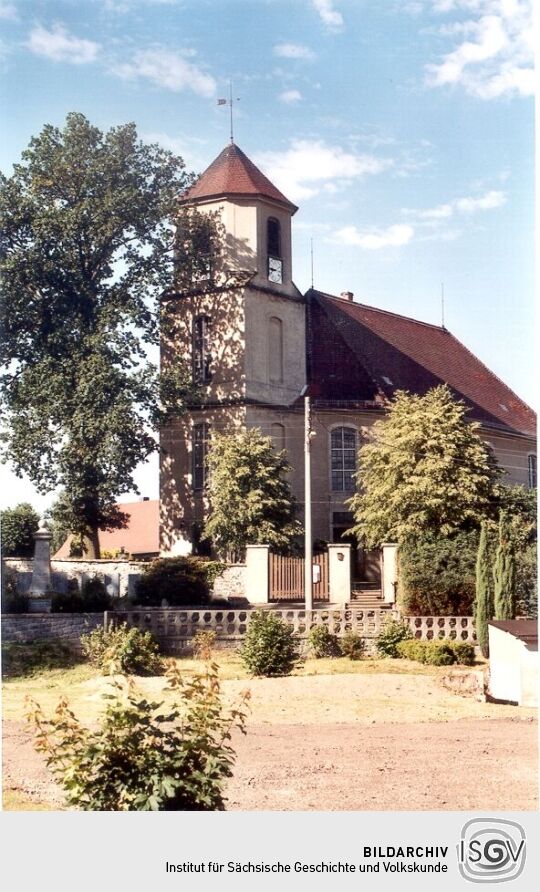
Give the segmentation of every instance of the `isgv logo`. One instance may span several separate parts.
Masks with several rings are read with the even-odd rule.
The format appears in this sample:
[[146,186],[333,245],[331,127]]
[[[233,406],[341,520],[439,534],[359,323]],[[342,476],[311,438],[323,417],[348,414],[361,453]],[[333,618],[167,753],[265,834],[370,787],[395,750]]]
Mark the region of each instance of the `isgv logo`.
[[462,829],[458,852],[459,869],[463,878],[471,882],[484,883],[497,883],[512,880],[519,876],[524,869],[526,854],[526,843],[525,832],[521,825],[513,821],[492,818],[494,819],[473,819],[467,822]]

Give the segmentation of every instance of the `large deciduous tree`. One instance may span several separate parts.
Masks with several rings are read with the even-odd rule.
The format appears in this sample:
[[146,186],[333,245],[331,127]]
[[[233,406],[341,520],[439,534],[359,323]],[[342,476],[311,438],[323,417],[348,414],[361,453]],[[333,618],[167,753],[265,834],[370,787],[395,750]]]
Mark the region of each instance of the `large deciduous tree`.
[[34,533],[39,529],[40,517],[30,503],[20,503],[13,508],[7,508],[1,512],[0,520],[1,526],[2,557],[32,557],[34,553]]
[[204,530],[206,538],[211,539],[217,551],[229,555],[241,556],[247,544],[268,544],[280,551],[290,548],[294,536],[300,533],[300,524],[294,519],[295,505],[286,476],[291,470],[284,451],[276,451],[271,438],[263,437],[259,429],[251,429],[240,433],[215,435],[212,439],[207,461],[209,477],[207,491],[210,506]]
[[115,507],[118,494],[134,489],[133,469],[157,447],[151,430],[169,411],[180,412],[189,386],[187,372],[176,364],[168,368],[165,378],[148,359],[147,345],[158,343],[158,297],[173,283],[173,232],[171,222],[178,196],[190,182],[182,161],[158,146],[141,143],[132,123],[102,133],[81,114],[69,114],[64,130],[48,125],[31,142],[10,177],[0,178],[0,269],[2,280],[2,345],[5,368],[3,379],[6,416],[4,451],[18,474],[26,473],[41,493],[62,485],[65,494],[64,517],[72,532],[84,537],[87,555],[98,555],[97,529],[123,526],[126,517]]
[[477,433],[478,424],[466,422],[466,405],[454,399],[447,385],[442,385],[421,396],[397,392],[386,417],[373,425],[369,441],[359,450],[358,491],[350,502],[356,521],[353,531],[368,547],[375,547],[386,541],[407,542],[432,534],[447,536],[457,531],[478,527],[482,519],[489,511],[499,471],[492,453]]

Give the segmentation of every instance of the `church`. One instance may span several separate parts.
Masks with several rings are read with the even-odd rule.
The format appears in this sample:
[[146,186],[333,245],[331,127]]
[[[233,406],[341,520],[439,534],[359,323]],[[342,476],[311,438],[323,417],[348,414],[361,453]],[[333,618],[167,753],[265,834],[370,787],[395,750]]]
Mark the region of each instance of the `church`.
[[[184,415],[161,429],[160,504],[160,546],[162,555],[205,553],[201,536],[205,507],[206,457],[214,432],[232,432],[246,428],[258,428],[286,452],[292,468],[291,485],[302,519],[304,495],[304,394],[309,393],[312,406],[312,527],[314,540],[337,543],[353,521],[347,503],[354,491],[357,450],[397,389],[421,395],[444,382],[470,408],[469,418],[481,424],[480,433],[493,450],[510,483],[536,487],[536,421],[534,412],[445,328],[358,303],[350,291],[327,295],[312,288],[303,295],[293,282],[291,220],[297,209],[234,143],[229,144],[181,199],[181,206],[219,215],[224,234],[224,262],[230,275],[230,285],[215,290],[197,286],[180,288],[169,303],[174,315],[174,335],[162,342],[162,363],[187,363],[203,398]],[[377,582],[378,556],[358,551],[355,576]]]

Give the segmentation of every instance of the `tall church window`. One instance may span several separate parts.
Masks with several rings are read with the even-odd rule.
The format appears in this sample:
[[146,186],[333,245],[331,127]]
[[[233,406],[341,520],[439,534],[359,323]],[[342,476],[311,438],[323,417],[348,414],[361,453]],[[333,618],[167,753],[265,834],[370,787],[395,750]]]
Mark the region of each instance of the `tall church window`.
[[357,434],[354,428],[339,427],[332,430],[331,435],[331,472],[332,490],[336,492],[353,492],[355,488],[355,481],[357,449]]
[[537,488],[537,458],[536,454],[528,454],[528,485],[530,489]]
[[207,459],[210,436],[210,427],[207,422],[195,424],[193,427],[192,436],[192,487],[195,492],[204,489],[207,475]]
[[269,379],[270,383],[283,383],[283,325],[282,320],[277,317],[271,317],[269,320],[268,343],[269,353]]
[[279,423],[272,423],[271,428],[271,434],[275,449],[279,452],[285,448],[285,428],[283,424]]
[[211,379],[211,364],[210,341],[209,337],[210,333],[211,321],[210,317],[205,315],[200,315],[193,320],[192,343],[193,379],[195,383],[208,383]]
[[272,217],[267,219],[267,248],[268,278],[270,282],[281,284],[283,280],[283,275],[281,245],[281,228],[278,220]]

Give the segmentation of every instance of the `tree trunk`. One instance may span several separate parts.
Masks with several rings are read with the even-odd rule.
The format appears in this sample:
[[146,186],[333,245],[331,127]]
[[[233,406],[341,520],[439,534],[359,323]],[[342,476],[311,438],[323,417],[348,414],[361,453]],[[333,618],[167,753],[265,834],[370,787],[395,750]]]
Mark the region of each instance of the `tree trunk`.
[[83,557],[90,560],[100,558],[100,551],[98,529],[97,527],[93,528],[88,528],[82,540],[83,553]]

